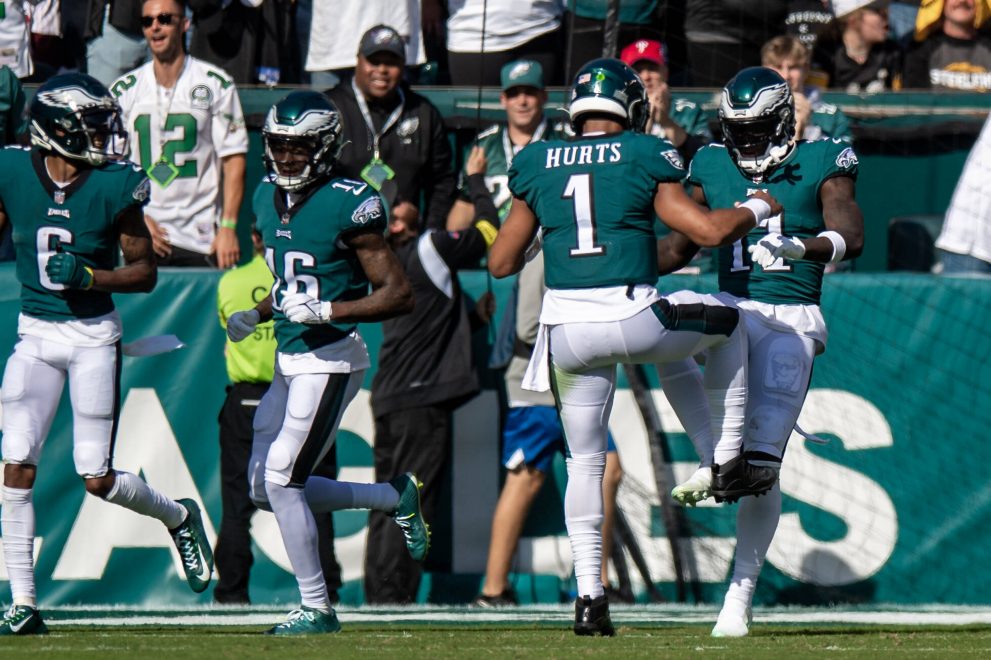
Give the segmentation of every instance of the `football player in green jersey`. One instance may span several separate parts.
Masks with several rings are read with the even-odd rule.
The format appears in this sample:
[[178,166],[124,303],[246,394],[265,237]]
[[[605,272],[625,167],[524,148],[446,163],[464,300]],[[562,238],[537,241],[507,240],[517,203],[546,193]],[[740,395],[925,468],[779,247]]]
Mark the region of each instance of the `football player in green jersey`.
[[[765,190],[780,200],[785,210],[718,252],[720,300],[739,309],[748,329],[750,381],[747,430],[741,462],[777,472],[809,387],[813,358],[824,351],[828,333],[819,306],[825,264],[859,256],[863,242],[863,219],[853,193],[858,161],[850,145],[840,140],[796,141],[793,98],[788,83],[774,71],[760,66],[741,70],[724,88],[718,113],[726,145],[712,144],[700,150],[691,163],[689,178],[696,201],[716,208],[754,190]],[[742,497],[737,519],[738,542],[732,580],[712,635],[716,636],[743,636],[748,633],[755,585],[781,513],[781,490],[775,479],[767,497]],[[658,243],[659,270],[664,274],[685,264],[697,248],[681,234],[673,233]],[[708,496],[709,478],[707,448],[700,448],[703,464],[690,480],[674,489],[672,496],[689,505]],[[717,474],[714,468],[711,478],[712,493],[730,500],[734,471]]]
[[367,348],[356,326],[360,322],[381,320],[411,311],[413,294],[400,264],[385,242],[386,217],[380,196],[364,182],[337,177],[333,171],[344,140],[339,111],[324,95],[311,91],[292,92],[270,109],[262,132],[268,176],[254,192],[253,209],[265,246],[265,258],[275,278],[271,294],[253,309],[235,313],[227,320],[228,336],[238,342],[251,333],[260,321],[274,318],[277,347],[274,378],[254,417],[254,440],[248,475],[251,497],[259,507],[274,512],[301,593],[301,607],[267,633],[281,635],[337,632],[341,628],[330,602],[320,563],[313,512],[364,507],[389,512],[403,530],[411,556],[422,561],[429,546],[429,531],[420,511],[419,481],[409,472],[382,484],[348,483],[311,475],[314,468],[332,447],[343,412],[357,393],[370,362]]
[[546,390],[552,381],[568,447],[565,516],[573,553],[578,589],[574,632],[581,635],[614,635],[601,580],[602,477],[605,461],[608,417],[614,393],[617,362],[663,362],[682,359],[709,348],[710,354],[704,382],[713,407],[713,424],[718,433],[717,460],[730,461],[740,452],[746,399],[745,340],[736,311],[687,291],[681,305],[660,297],[656,289],[655,216],[697,241],[714,246],[740,238],[756,224],[781,210],[768,194],[759,191],[736,207],[706,212],[686,195],[681,183],[684,173],[681,158],[669,141],[643,133],[649,112],[644,86],[634,71],[618,60],[606,59],[590,61],[577,73],[568,110],[577,138],[533,143],[516,155],[508,181],[514,197],[512,208],[489,254],[489,271],[502,278],[522,269],[528,245],[541,229],[547,288],[540,316],[540,331],[524,383],[526,389]]
[[[73,73],[53,77],[38,89],[29,107],[32,149],[9,147],[0,152],[0,227],[10,221],[17,255],[16,272],[22,287],[17,344],[5,367],[2,387],[4,472],[2,530],[4,555],[14,603],[0,622],[0,635],[45,633],[46,628],[37,609],[33,567],[35,515],[31,497],[40,456],[67,379],[73,415],[73,453],[76,469],[89,493],[165,523],[179,549],[187,580],[195,592],[203,591],[209,583],[214,560],[194,500],[173,501],[148,486],[140,477],[111,467],[119,407],[122,327],[111,293],[149,292],[156,284],[156,267],[142,211],[149,194],[148,180],[141,170],[122,160],[127,141],[119,109],[106,87],[90,76]],[[115,269],[119,249],[125,264]]]

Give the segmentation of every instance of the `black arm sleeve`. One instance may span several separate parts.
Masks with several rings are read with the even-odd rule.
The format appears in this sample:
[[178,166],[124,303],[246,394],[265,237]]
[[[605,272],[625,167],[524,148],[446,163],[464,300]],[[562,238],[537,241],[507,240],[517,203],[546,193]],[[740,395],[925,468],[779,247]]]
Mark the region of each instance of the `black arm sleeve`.
[[474,206],[475,212],[473,223],[483,220],[487,220],[496,227],[499,227],[500,223],[498,215],[498,210],[493,202],[491,194],[485,184],[484,175],[480,173],[471,175],[467,179],[467,184],[470,201]]
[[429,238],[447,265],[453,270],[476,267],[487,251],[487,245],[481,231],[473,225],[464,231],[458,232],[449,232],[441,230],[432,231]]

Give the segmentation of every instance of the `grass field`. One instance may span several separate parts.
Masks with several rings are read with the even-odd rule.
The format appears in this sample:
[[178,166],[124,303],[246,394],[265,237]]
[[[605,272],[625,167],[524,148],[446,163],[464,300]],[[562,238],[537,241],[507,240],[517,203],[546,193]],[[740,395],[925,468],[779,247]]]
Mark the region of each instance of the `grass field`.
[[0,638],[0,658],[237,658],[319,658],[350,657],[454,658],[687,657],[800,658],[829,653],[851,658],[906,656],[949,657],[991,657],[991,610],[969,608],[904,610],[773,608],[758,613],[750,638],[727,640],[708,636],[716,610],[698,607],[642,606],[613,609],[619,632],[615,638],[577,638],[570,632],[568,607],[538,606],[492,611],[430,607],[407,609],[341,608],[339,612],[344,628],[340,634],[300,638],[272,638],[258,634],[284,616],[281,609],[264,608],[179,610],[60,608],[44,611],[52,633],[45,637]]

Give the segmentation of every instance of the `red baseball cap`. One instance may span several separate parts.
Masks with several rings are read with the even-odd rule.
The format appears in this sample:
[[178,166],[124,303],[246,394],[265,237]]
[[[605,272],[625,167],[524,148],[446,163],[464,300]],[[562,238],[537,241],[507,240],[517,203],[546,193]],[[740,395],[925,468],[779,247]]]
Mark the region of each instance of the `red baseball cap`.
[[660,66],[665,65],[665,58],[661,41],[641,39],[634,42],[626,46],[621,53],[620,58],[623,62],[632,67],[637,62],[644,60],[654,63]]

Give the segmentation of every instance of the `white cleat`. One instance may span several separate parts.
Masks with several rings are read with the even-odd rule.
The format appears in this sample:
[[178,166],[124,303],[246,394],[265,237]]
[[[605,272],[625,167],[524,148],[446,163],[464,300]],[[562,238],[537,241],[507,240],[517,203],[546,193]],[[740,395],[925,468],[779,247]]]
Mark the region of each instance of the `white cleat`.
[[711,637],[728,638],[735,638],[744,637],[749,634],[749,628],[752,622],[752,610],[748,606],[742,613],[738,607],[728,607],[724,605],[718,616],[717,621],[711,633]]
[[712,476],[710,467],[700,467],[696,471],[689,479],[675,487],[671,492],[671,496],[681,504],[694,507],[697,503],[711,497],[711,492]]

